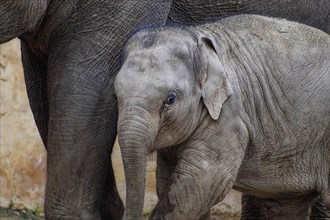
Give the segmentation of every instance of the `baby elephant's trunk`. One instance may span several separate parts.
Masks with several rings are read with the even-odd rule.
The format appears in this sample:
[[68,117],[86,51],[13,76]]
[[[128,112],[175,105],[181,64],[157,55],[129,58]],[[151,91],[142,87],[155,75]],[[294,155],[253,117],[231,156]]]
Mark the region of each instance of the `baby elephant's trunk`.
[[127,107],[122,111],[118,111],[120,112],[118,124],[118,134],[122,155],[126,180],[126,205],[124,217],[129,220],[134,219],[140,219],[141,217],[144,201],[147,155],[149,154],[149,150],[154,141],[155,135],[155,129],[151,125],[151,118],[149,113],[140,107]]

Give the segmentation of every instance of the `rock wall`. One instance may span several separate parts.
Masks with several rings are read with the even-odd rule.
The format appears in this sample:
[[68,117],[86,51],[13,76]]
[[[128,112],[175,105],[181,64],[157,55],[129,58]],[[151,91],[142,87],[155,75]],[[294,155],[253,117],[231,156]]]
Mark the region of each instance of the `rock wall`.
[[45,151],[33,120],[32,114],[29,108],[21,62],[20,51],[20,41],[16,39],[0,46],[0,135],[0,139],[1,143],[0,147],[0,206],[7,207],[11,204],[20,207],[24,206],[30,209],[35,209],[40,207],[43,202],[45,175]]
[[[33,120],[33,117],[29,107],[25,86],[20,54],[20,41],[16,39],[0,46],[0,109],[1,107],[0,117],[0,206],[5,207],[27,208],[34,210],[41,210],[43,206],[44,188],[46,173],[46,153]],[[147,174],[147,185],[145,201],[145,211],[149,212],[155,204],[157,200],[155,192],[155,161],[151,158],[148,163]],[[224,202],[217,205],[213,210],[218,213],[236,213],[240,211],[240,193],[232,190]],[[112,156],[118,187],[121,196],[125,201],[125,182],[121,160],[120,152],[117,144]]]

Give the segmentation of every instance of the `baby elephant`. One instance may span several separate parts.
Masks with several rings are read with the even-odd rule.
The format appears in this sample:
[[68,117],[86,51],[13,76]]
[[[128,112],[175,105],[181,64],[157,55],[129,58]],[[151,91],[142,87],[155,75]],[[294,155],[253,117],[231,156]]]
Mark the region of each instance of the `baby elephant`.
[[325,200],[326,205],[329,209],[330,121],[330,36],[322,31],[300,24],[283,20],[253,15],[239,15],[222,20],[218,22],[195,27],[168,27],[144,30],[134,35],[129,41],[125,49],[123,58],[124,63],[115,81],[115,92],[117,96],[119,108],[118,134],[122,153],[127,184],[127,191],[125,219],[140,219],[143,206],[147,155],[157,150],[157,193],[159,200],[150,219],[188,220],[209,218],[209,209],[215,204],[223,200],[232,187],[251,196],[254,206],[265,208],[269,219],[309,219],[310,208],[321,194]]

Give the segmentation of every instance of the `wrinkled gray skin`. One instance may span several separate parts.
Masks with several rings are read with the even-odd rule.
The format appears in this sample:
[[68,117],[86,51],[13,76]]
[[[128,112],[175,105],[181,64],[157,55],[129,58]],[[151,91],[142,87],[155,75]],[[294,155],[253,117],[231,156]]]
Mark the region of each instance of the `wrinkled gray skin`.
[[[123,212],[123,206],[116,189],[110,157],[116,133],[117,108],[113,91],[113,80],[120,66],[119,55],[123,46],[131,32],[149,25],[159,26],[165,23],[178,23],[191,24],[205,22],[226,16],[243,13],[251,13],[282,17],[308,24],[329,32],[329,16],[330,2],[326,0],[301,0],[297,1],[277,0],[250,0],[244,1],[222,0],[202,0],[197,2],[192,0],[166,0],[152,1],[108,0],[63,1],[55,0],[0,0],[0,44],[19,36],[22,44],[22,56],[27,90],[31,108],[38,128],[47,150],[47,179],[45,209],[46,219],[121,219]],[[245,212],[254,215],[253,208]]]
[[[150,219],[188,220],[199,219],[207,219],[211,206],[223,200],[232,187],[249,195],[253,205],[262,208],[266,219],[309,219],[311,207],[320,195],[324,196],[326,206],[330,209],[329,184],[330,154],[330,99],[330,36],[320,30],[289,21],[253,15],[238,15],[218,22],[195,27],[182,28],[168,27],[141,31],[130,39],[124,51],[124,63],[118,74],[114,84],[119,106],[118,135],[124,161],[128,191],[130,201],[127,205],[137,207],[136,213],[140,214],[142,209],[145,181],[146,159],[150,152],[157,151],[157,192],[159,199]],[[135,216],[129,219],[139,218]]]

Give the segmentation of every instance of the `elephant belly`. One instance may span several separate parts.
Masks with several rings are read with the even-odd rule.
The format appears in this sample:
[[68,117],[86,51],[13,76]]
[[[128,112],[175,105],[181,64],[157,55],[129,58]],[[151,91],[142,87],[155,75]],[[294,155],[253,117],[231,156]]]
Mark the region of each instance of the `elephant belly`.
[[311,172],[312,169],[304,170],[286,169],[280,168],[280,164],[275,164],[272,166],[266,166],[253,164],[253,166],[249,166],[241,167],[239,171],[238,175],[233,188],[242,192],[259,197],[270,198],[288,197],[301,195],[316,191],[319,191],[319,189],[323,188],[327,181],[326,182],[325,176],[321,177],[319,173]]

